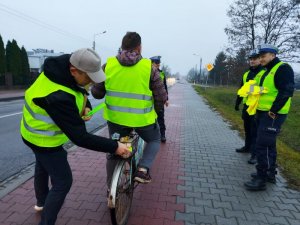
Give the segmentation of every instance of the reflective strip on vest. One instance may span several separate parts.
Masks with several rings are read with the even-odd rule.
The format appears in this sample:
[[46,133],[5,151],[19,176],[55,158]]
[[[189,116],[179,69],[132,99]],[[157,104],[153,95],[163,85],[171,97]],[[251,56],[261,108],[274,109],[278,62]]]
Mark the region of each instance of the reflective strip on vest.
[[139,114],[143,114],[148,113],[152,111],[153,107],[146,108],[142,109],[134,108],[122,107],[116,106],[112,106],[106,103],[107,108],[114,111],[130,113]]
[[28,125],[23,115],[23,123],[25,128],[29,131],[36,134],[39,134],[47,136],[54,136],[59,135],[64,133],[61,131],[52,131],[38,130],[33,128]]
[[140,100],[143,100],[152,101],[152,96],[150,96],[139,94],[128,93],[112,91],[106,91],[106,95],[109,96],[125,98]]
[[49,124],[55,124],[54,122],[51,118],[51,117],[40,114],[34,113],[30,107],[29,106],[26,100],[25,101],[25,107],[27,110],[31,115],[34,119],[42,121]]

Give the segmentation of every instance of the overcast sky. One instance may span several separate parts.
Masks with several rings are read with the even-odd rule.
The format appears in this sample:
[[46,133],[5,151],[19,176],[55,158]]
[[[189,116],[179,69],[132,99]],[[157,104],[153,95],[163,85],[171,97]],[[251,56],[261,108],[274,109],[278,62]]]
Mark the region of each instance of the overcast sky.
[[[150,57],[154,55],[161,55],[163,64],[168,65],[171,69],[172,73],[179,72],[184,75],[197,64],[199,69],[200,56],[203,57],[203,65],[214,61],[216,54],[225,48],[227,41],[224,29],[229,22],[226,12],[232,0],[150,0],[152,1],[140,0],[53,0],[49,1],[33,0],[0,0],[0,33],[6,45],[7,40],[15,39],[21,47],[23,45],[28,50],[39,48],[52,49],[56,52],[62,52],[69,53],[81,47],[92,47],[94,34],[107,30],[107,33],[96,36],[96,49],[105,63],[107,57],[115,55],[121,43],[122,38],[127,31],[136,31],[142,36],[143,57]],[[29,22],[36,18],[35,23]],[[36,25],[41,23],[44,27]],[[193,56],[195,52],[199,56]],[[52,31],[61,29],[57,32]],[[49,28],[50,25],[55,27]]]

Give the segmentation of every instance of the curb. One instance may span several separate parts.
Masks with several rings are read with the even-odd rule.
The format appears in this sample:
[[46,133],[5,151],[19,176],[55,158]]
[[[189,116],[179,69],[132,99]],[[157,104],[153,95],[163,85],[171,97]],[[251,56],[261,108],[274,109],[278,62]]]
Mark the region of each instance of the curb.
[[17,96],[15,97],[10,97],[4,98],[0,98],[0,102],[10,101],[15,100],[24,99],[24,96]]
[[[6,179],[0,183],[0,199],[1,199],[8,194],[16,189],[21,185],[30,179],[34,176],[35,163],[30,164],[30,165],[23,169],[19,172]],[[66,152],[71,152],[77,150],[75,149],[80,148],[70,142],[63,147],[68,151]],[[95,129],[95,130],[90,133],[92,133],[96,135],[101,133],[105,128],[106,124],[99,126],[99,129]]]

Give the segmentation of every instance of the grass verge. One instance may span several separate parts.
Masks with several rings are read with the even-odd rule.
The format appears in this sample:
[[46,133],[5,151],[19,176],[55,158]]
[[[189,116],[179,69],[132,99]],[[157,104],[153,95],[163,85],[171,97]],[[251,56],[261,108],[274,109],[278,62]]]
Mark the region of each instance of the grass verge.
[[[300,109],[300,92],[295,92],[292,102],[292,106],[287,119],[283,125],[282,130],[280,134],[277,139],[277,149],[278,155],[277,160],[281,170],[283,174],[288,181],[290,186],[294,188],[300,189]],[[231,123],[233,129],[238,130],[242,136],[244,135],[243,124],[241,117],[241,112],[236,112],[234,109],[237,88],[229,87],[215,87],[205,88],[198,86],[194,86],[195,90],[208,101],[209,104],[214,108],[227,120]]]

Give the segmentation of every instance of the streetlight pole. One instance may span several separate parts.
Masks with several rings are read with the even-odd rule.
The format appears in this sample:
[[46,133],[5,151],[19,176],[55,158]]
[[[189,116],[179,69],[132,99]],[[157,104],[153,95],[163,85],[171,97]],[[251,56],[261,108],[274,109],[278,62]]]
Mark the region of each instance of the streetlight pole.
[[95,52],[96,43],[95,40],[96,36],[106,33],[107,31],[106,30],[100,33],[95,33],[93,37],[93,46],[92,47]]
[[192,55],[197,56],[200,58],[199,69],[199,83],[201,79],[202,65],[202,57],[198,54],[195,53]]

